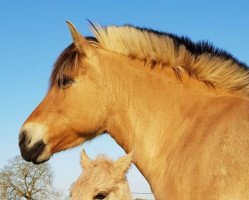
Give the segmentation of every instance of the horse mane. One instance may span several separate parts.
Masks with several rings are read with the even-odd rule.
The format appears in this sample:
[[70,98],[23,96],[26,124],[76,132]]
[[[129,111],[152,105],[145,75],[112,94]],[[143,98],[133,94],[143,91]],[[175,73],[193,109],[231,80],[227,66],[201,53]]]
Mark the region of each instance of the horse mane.
[[191,41],[188,37],[182,37],[169,33],[159,32],[151,29],[135,27],[130,25],[120,26],[112,26],[102,27],[91,24],[92,26],[92,30],[101,48],[120,54],[127,56],[132,59],[139,59],[146,63],[150,63],[152,68],[158,65],[162,65],[164,67],[171,67],[174,71],[177,77],[180,78],[183,72],[187,73],[190,77],[194,77],[208,85],[223,88],[233,92],[238,92],[249,97],[249,73],[247,65],[239,61],[226,51],[216,48],[207,42],[204,41],[196,42]]
[[[165,67],[171,67],[174,71],[177,78],[181,79],[181,75],[185,73],[203,82],[207,85],[216,88],[222,88],[233,92],[237,92],[243,95],[249,96],[249,71],[247,65],[239,61],[226,51],[216,48],[207,42],[203,41],[195,42],[186,37],[182,37],[169,33],[159,32],[151,29],[135,27],[130,25],[120,26],[112,26],[102,27],[91,24],[93,33],[95,37],[87,37],[91,44],[107,50],[113,52],[129,57],[131,59],[138,59],[145,63],[149,63],[152,69],[158,65]],[[83,55],[79,52],[77,50],[74,44],[70,44],[61,54],[54,65],[50,80],[50,87],[54,84],[59,76],[65,73],[75,71],[80,65],[80,59]]]

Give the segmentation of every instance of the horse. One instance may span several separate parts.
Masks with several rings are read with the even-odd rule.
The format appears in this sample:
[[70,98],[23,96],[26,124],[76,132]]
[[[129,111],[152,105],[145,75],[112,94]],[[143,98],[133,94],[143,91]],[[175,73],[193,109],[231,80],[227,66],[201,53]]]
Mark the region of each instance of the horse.
[[83,169],[83,173],[80,176],[75,183],[72,184],[70,195],[72,200],[87,200],[94,199],[117,200],[132,200],[132,197],[126,177],[126,173],[130,167],[132,159],[132,152],[120,158],[115,161],[109,160],[105,155],[98,156],[95,160],[91,160],[87,155],[83,149],[81,156],[81,165]]
[[80,145],[85,141],[107,132],[126,152],[133,151],[134,156],[133,162],[147,180],[157,200],[230,199],[248,199],[249,189],[249,71],[247,66],[225,51],[216,48],[206,42],[193,42],[188,38],[129,25],[104,27],[94,24],[90,25],[95,37],[84,37],[71,23],[67,22],[73,41],[60,55],[55,63],[50,79],[50,86],[45,97],[24,123],[19,134],[19,145],[22,157],[26,160],[35,163],[41,163],[47,161],[53,154]]

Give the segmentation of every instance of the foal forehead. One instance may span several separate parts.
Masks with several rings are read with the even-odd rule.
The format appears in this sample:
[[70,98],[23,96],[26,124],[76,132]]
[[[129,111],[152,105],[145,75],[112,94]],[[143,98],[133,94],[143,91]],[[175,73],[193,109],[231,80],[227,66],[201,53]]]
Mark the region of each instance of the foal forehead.
[[116,176],[115,168],[106,163],[106,164],[97,165],[92,168],[93,169],[88,169],[84,170],[77,182],[79,184],[83,187],[84,186],[88,186],[92,184],[93,183],[95,183],[95,186],[100,185],[104,185],[108,183],[108,185],[111,185],[116,183],[118,179]]
[[97,165],[95,166],[94,167],[94,168],[88,171],[89,170],[85,170],[85,174],[84,172],[82,176],[88,178],[88,177],[97,178],[106,178],[104,177],[112,178],[113,176],[114,171],[115,169],[110,167],[109,165]]
[[113,189],[117,183],[117,181],[111,172],[106,168],[96,166],[94,170],[89,171],[89,173],[86,169],[83,173],[75,183],[72,188],[76,191],[80,191],[81,192],[95,194],[96,192],[103,191],[110,191],[112,187]]

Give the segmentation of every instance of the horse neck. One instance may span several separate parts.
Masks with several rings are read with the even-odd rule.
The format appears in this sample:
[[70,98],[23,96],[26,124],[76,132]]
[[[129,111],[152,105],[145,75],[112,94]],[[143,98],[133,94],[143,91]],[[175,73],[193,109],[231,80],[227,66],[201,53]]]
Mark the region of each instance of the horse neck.
[[123,57],[119,63],[113,55],[112,60],[112,64],[108,65],[108,70],[111,75],[109,76],[110,86],[110,95],[113,102],[108,114],[107,125],[107,131],[127,153],[133,150],[134,154],[134,162],[146,179],[150,182],[152,189],[156,186],[158,182],[162,177],[161,169],[166,169],[170,162],[168,159],[171,151],[174,147],[174,144],[184,131],[183,130],[186,126],[186,119],[188,119],[201,107],[207,104],[208,100],[214,96],[214,92],[210,92],[204,84],[194,79],[190,79],[187,75],[183,75],[180,84],[171,68],[163,68],[157,67],[152,70],[149,66],[143,65],[139,60],[132,61]]

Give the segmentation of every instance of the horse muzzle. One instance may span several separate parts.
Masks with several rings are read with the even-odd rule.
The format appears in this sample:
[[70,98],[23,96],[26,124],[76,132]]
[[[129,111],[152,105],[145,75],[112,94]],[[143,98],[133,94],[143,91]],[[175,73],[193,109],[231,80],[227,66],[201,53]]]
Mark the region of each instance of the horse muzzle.
[[21,154],[24,159],[29,162],[33,162],[35,164],[39,164],[44,162],[48,160],[50,156],[49,156],[47,151],[46,149],[47,146],[43,139],[38,137],[31,137],[37,134],[31,133],[30,129],[25,129],[25,127],[23,127],[19,135],[19,146]]

